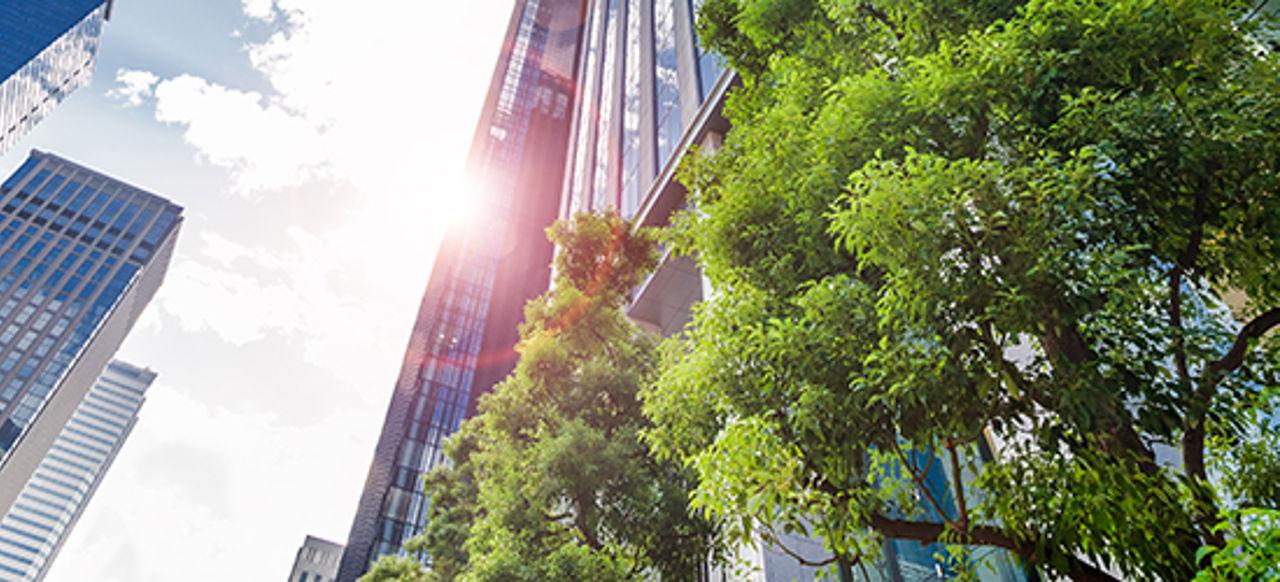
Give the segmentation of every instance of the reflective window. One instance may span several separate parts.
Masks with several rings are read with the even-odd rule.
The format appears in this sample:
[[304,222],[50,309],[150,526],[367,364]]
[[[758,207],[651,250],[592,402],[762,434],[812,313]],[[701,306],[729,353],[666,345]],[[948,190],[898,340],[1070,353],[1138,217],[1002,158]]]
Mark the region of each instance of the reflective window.
[[612,123],[617,106],[616,81],[615,77],[618,46],[617,40],[620,11],[618,0],[607,0],[607,23],[605,29],[605,49],[602,55],[602,73],[599,121],[596,137],[596,162],[592,210],[603,211],[611,205],[608,199],[611,157],[609,150]]
[[627,0],[626,26],[622,123],[620,209],[622,215],[629,218],[635,214],[640,204],[639,179],[641,137],[640,126],[640,111],[641,73],[640,68],[641,46],[641,0]]
[[41,2],[3,2],[5,16],[0,20],[0,78],[0,150],[1,154],[25,134],[71,92],[89,82],[98,47],[105,10],[102,0],[46,0]]
[[595,129],[596,110],[600,57],[600,28],[605,2],[595,2],[596,9],[592,11],[586,33],[587,45],[579,97],[580,101],[577,131],[575,142],[575,157],[571,185],[570,212],[587,209],[588,205],[584,198],[587,187],[591,182],[590,172],[593,135]]
[[665,165],[674,153],[681,136],[681,116],[679,96],[679,77],[677,63],[675,7],[675,0],[656,0],[654,4],[654,43],[657,150],[659,168]]

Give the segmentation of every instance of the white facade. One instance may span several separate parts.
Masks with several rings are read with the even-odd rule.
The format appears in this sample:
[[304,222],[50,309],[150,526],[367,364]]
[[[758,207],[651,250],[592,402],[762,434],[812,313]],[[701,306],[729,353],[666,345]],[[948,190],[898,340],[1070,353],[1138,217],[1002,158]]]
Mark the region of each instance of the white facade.
[[335,582],[344,546],[308,535],[298,551],[293,568],[287,582]]
[[6,515],[0,521],[0,581],[37,581],[43,579],[59,550],[132,429],[148,389],[156,377],[155,372],[112,360],[66,424]]

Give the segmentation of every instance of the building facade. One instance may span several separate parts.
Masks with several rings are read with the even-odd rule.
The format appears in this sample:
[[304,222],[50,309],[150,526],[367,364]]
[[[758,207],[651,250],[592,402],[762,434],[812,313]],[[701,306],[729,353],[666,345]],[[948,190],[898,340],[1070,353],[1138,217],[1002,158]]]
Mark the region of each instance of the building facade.
[[447,233],[438,252],[392,397],[344,552],[338,581],[352,582],[380,556],[402,552],[402,543],[425,529],[428,501],[423,493],[423,475],[443,460],[443,440],[458,429],[460,422],[474,411],[479,396],[511,372],[517,356],[514,350],[525,303],[548,289],[552,249],[543,230],[556,219],[577,84],[576,74],[583,29],[583,0],[517,0],[471,147],[468,172],[477,184],[485,224],[457,225]]
[[18,581],[38,581],[44,578],[61,548],[134,426],[148,389],[156,377],[156,373],[114,359],[108,365],[62,430],[11,508],[0,520],[0,579]]
[[288,578],[288,582],[333,582],[336,577],[344,547],[339,544],[308,535],[297,553],[293,567]]
[[112,0],[0,0],[0,131],[0,154],[2,154],[41,120],[69,94],[90,82],[104,22],[110,17]]
[[182,209],[169,201],[49,153],[35,151],[0,187],[0,513],[9,510],[157,290],[166,272],[180,227]]

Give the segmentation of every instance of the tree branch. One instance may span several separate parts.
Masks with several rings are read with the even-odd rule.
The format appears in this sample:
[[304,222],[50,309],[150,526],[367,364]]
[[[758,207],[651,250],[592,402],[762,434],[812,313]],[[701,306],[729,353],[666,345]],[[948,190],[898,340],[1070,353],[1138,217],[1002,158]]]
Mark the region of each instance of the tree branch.
[[1208,364],[1205,375],[1206,380],[1213,385],[1207,389],[1212,389],[1222,378],[1236,370],[1243,365],[1250,341],[1261,337],[1280,325],[1280,306],[1269,310],[1259,315],[1245,325],[1237,335],[1236,339],[1229,351],[1221,358]]
[[893,444],[896,453],[903,465],[910,475],[929,503],[939,515],[944,522],[951,526],[956,527],[954,523],[940,505],[932,493],[924,482],[924,478],[932,466],[933,461],[936,456],[931,446],[928,464],[924,468],[924,475],[918,474],[916,472],[895,440]]
[[828,565],[837,561],[838,557],[834,556],[819,562],[812,561],[803,557],[782,543],[771,525],[765,525],[763,534],[768,542],[781,550],[786,554],[801,564],[810,567],[820,567]]
[[[938,543],[947,527],[941,523],[919,522],[893,519],[880,515],[871,515],[867,523],[870,527],[888,537],[917,541],[923,544]],[[995,527],[984,525],[976,525],[966,532],[958,532],[949,542],[965,544],[994,546],[1009,550],[1025,558],[1029,558],[1035,548],[1030,544],[1017,542]],[[1068,566],[1068,577],[1077,582],[1119,582],[1117,578],[1075,556],[1068,554],[1064,556]]]
[[946,446],[951,460],[952,476],[953,485],[955,490],[956,501],[959,513],[957,523],[962,531],[967,531],[970,525],[968,514],[966,498],[963,483],[962,473],[958,455],[956,449],[956,443],[953,441],[947,441]]
[[890,20],[887,14],[877,7],[868,2],[864,2],[859,5],[860,10],[869,17],[886,27],[894,36],[897,41],[901,42],[903,38],[902,34],[898,29],[895,23]]
[[1205,411],[1191,418],[1183,438],[1183,459],[1185,472],[1190,476],[1202,479],[1206,478],[1204,455],[1207,410],[1212,401],[1215,390],[1220,382],[1243,365],[1251,341],[1261,337],[1280,325],[1280,306],[1264,312],[1247,323],[1238,333],[1233,345],[1223,357],[1207,364],[1196,395],[1196,401]]
[[1202,244],[1207,208],[1207,199],[1210,186],[1206,178],[1196,191],[1192,212],[1192,231],[1186,246],[1177,259],[1170,272],[1169,311],[1170,322],[1174,332],[1174,353],[1175,363],[1180,380],[1185,389],[1190,390],[1192,383],[1187,360],[1185,341],[1185,332],[1182,321],[1182,284],[1185,273],[1192,271],[1199,256]]

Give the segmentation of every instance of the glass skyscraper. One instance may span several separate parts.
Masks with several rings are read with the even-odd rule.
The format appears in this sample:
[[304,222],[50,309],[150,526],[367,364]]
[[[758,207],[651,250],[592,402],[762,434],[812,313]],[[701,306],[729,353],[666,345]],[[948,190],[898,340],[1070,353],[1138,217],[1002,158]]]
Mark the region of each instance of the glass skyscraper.
[[104,21],[110,16],[112,0],[0,0],[0,154],[2,154],[44,117],[70,93],[90,81]]
[[0,512],[8,510],[160,285],[171,256],[181,221],[181,208],[164,199],[54,155],[34,150],[17,171],[0,185]]
[[44,578],[64,542],[133,428],[148,389],[156,377],[154,372],[119,361],[111,361],[62,430],[11,508],[0,520],[0,579],[16,582],[40,581]]
[[582,0],[517,0],[471,147],[468,172],[481,185],[485,225],[458,225],[447,234],[438,252],[350,532],[338,577],[339,582],[353,582],[378,556],[400,552],[403,541],[424,530],[428,502],[423,493],[422,475],[443,461],[442,443],[474,409],[478,396],[506,376],[514,366],[516,341],[525,303],[548,289],[552,248],[543,230],[557,217],[570,131],[583,26]]

